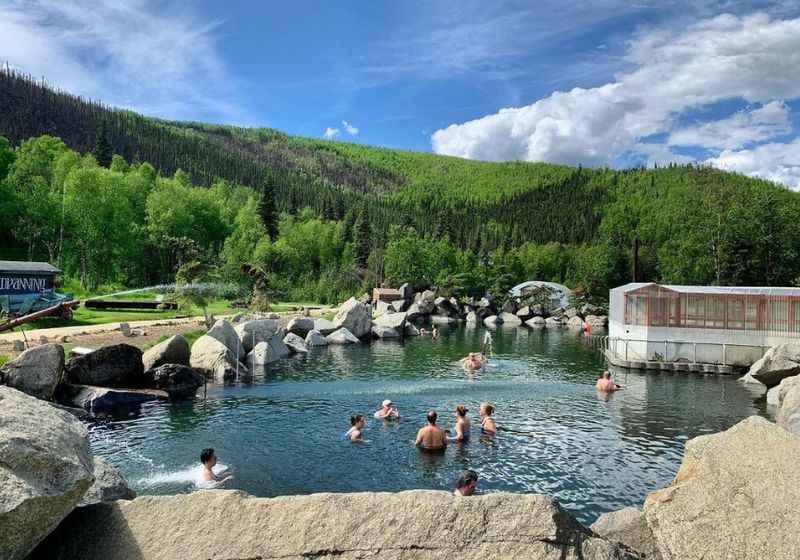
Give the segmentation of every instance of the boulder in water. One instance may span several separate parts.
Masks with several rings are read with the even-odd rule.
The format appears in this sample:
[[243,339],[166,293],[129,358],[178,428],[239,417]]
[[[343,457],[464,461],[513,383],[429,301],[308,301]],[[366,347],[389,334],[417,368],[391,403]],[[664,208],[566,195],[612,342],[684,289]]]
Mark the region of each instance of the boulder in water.
[[458,319],[454,317],[445,315],[432,315],[430,318],[431,323],[435,325],[446,325],[456,323],[458,322]]
[[187,339],[181,335],[175,335],[145,351],[142,357],[144,370],[150,370],[166,364],[178,364],[188,366],[191,352]]
[[797,436],[800,436],[800,375],[795,377],[785,378],[777,388],[778,392],[776,400],[778,409],[776,417],[778,425],[784,428]]
[[167,400],[171,397],[165,391],[153,389],[120,389],[85,385],[69,384],[61,384],[56,393],[56,401],[67,406],[83,409],[89,412],[110,412],[127,407],[135,407],[144,402],[155,400]]
[[554,317],[548,317],[543,324],[547,328],[551,328],[555,329],[563,327],[564,323],[558,318]]
[[88,354],[72,358],[65,365],[66,379],[71,383],[106,387],[129,388],[141,388],[150,386],[150,379],[145,376],[141,349],[125,344],[118,344],[100,348]]
[[301,337],[305,337],[308,333],[315,328],[315,321],[308,317],[295,317],[288,323],[287,328],[289,332]]
[[569,329],[576,330],[582,330],[584,327],[584,321],[578,316],[576,315],[568,319],[567,325]]
[[[217,340],[234,353],[237,360],[241,360],[246,353],[244,342],[231,324],[226,319],[219,319],[214,324],[207,332],[205,336],[213,338]],[[246,322],[241,325],[246,325]]]
[[290,332],[284,337],[283,342],[292,353],[297,354],[307,354],[308,350],[304,338],[292,332]]
[[372,334],[377,338],[381,339],[398,338],[400,337],[400,333],[394,328],[375,325],[372,329]]
[[237,360],[235,353],[218,340],[204,334],[192,344],[190,359],[190,366],[198,370],[204,375],[212,377],[217,383],[235,378],[237,373],[247,368]]
[[766,352],[763,357],[754,363],[747,374],[752,378],[760,382],[768,387],[779,385],[782,379],[800,374],[800,343],[785,343],[770,348]]
[[518,326],[522,324],[521,319],[515,314],[508,312],[504,312],[499,315],[500,320],[503,324],[509,326]]
[[171,399],[175,399],[190,398],[194,396],[198,388],[204,385],[205,379],[196,369],[180,364],[164,364],[152,370],[153,386],[168,393]]
[[404,328],[404,335],[407,337],[412,337],[419,336],[420,332],[418,328],[411,323],[407,321]]
[[474,311],[470,311],[466,316],[466,322],[469,324],[476,324],[478,323],[478,319],[477,315]]
[[267,342],[259,342],[251,352],[246,356],[246,363],[248,367],[254,370],[284,358],[290,355],[289,347],[277,335]]
[[483,322],[485,326],[491,328],[495,328],[503,322],[499,316],[495,315],[490,316],[485,318]]
[[112,466],[103,459],[98,457],[93,457],[93,468],[94,482],[78,504],[78,508],[99,503],[106,503],[113,502],[117,500],[131,500],[135,498],[136,494],[129,486],[116,467]]
[[523,323],[533,317],[533,313],[530,306],[524,306],[517,310],[516,315]]
[[280,321],[272,319],[259,319],[261,320],[250,321],[237,325],[235,330],[240,340],[245,352],[250,352],[259,342],[267,342],[278,333],[281,328]]
[[663,560],[658,549],[652,532],[641,509],[634,507],[629,507],[618,511],[602,514],[590,528],[593,532],[607,540],[621,543],[640,553],[647,560]]
[[406,323],[406,313],[388,313],[377,318],[373,322],[374,326],[394,329],[400,334]]
[[360,559],[427,560],[518,560],[580,559],[585,560],[632,560],[638,557],[620,545],[599,538],[575,520],[550,497],[530,494],[488,494],[464,499],[446,492],[414,491],[395,493],[329,493],[271,498],[255,498],[238,491],[218,490],[168,496],[143,496],[136,499],[78,509],[37,551],[39,558],[97,560],[159,560],[166,559],[199,560],[218,558],[232,560],[281,558],[295,560],[306,558],[352,560]]
[[305,339],[305,343],[307,347],[316,347],[327,346],[328,342],[324,335],[319,331],[315,329],[308,333]]
[[796,514],[800,500],[800,470],[797,459],[800,455],[800,439],[761,417],[752,416],[721,433],[696,437],[686,443],[683,462],[672,484],[649,495],[644,503],[644,513],[664,559],[751,559],[794,560],[800,547],[800,517]]
[[525,322],[525,325],[534,329],[545,328],[546,322],[544,318],[540,316],[535,316]]
[[9,386],[40,399],[47,400],[52,400],[57,387],[62,380],[65,361],[64,348],[57,344],[44,344],[26,350],[13,360],[0,367],[0,380]]
[[380,300],[376,302],[373,317],[378,317],[393,310],[389,303],[384,301]]
[[391,303],[391,306],[394,312],[401,312],[405,311],[409,304],[406,299],[399,299],[401,300],[396,300]]
[[338,345],[345,344],[357,343],[361,341],[356,337],[347,329],[343,327],[332,333],[326,337],[328,344],[334,344]]
[[73,415],[45,402],[9,387],[0,386],[0,557],[6,560],[22,560],[74,509],[93,482],[92,465],[86,428]]
[[333,321],[335,326],[340,329],[345,328],[357,338],[365,336],[371,332],[372,324],[372,318],[370,306],[360,302],[353,297],[341,306]]

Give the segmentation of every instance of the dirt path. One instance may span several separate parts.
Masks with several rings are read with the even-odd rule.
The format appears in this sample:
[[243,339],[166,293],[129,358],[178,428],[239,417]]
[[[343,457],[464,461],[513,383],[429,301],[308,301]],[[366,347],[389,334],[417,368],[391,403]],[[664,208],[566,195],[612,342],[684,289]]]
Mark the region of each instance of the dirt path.
[[[20,352],[15,349],[15,341],[20,341],[27,347],[53,342],[96,349],[103,346],[124,343],[139,347],[149,346],[165,335],[169,336],[204,329],[203,317],[193,317],[189,318],[151,320],[143,321],[131,321],[127,323],[134,336],[124,336],[119,322],[91,325],[61,327],[0,333],[0,354],[14,356]],[[298,316],[296,312],[277,313],[286,323],[291,317]],[[311,311],[311,316],[317,316],[330,312],[329,308]]]

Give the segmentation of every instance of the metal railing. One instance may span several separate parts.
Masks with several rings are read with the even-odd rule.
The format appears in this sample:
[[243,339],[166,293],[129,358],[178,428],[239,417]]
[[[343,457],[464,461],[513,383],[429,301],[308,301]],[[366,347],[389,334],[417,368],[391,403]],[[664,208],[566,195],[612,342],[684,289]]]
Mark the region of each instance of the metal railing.
[[[728,348],[738,348],[759,349],[759,358],[763,356],[769,346],[753,344],[719,343],[673,340],[657,340],[633,339],[604,336],[599,342],[601,351],[612,350],[614,354],[626,361],[657,361],[668,362],[675,361],[684,356],[679,356],[678,347],[687,346],[692,347],[692,362],[697,363],[698,347],[705,348],[716,348],[721,349],[722,365],[728,365]],[[631,343],[640,343],[646,345],[645,355],[635,352],[634,356],[629,357],[629,348]],[[649,347],[662,345],[664,348],[664,355],[654,352],[652,360],[649,355]],[[624,354],[617,351],[620,342],[625,342]],[[669,359],[670,344],[676,350],[673,354],[673,360]]]

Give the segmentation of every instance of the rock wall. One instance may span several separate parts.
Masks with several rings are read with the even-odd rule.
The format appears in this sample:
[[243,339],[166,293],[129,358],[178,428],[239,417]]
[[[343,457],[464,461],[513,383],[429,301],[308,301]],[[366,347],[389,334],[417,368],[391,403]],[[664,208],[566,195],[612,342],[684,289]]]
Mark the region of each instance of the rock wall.
[[180,496],[148,497],[78,508],[37,550],[30,560],[140,560],[277,559],[290,560],[319,559],[358,560],[378,559],[451,560],[558,559],[607,560],[640,558],[624,547],[596,537],[547,496],[496,494],[461,499],[444,492],[418,491],[396,493],[323,494],[273,498],[255,498],[236,491],[204,491]]

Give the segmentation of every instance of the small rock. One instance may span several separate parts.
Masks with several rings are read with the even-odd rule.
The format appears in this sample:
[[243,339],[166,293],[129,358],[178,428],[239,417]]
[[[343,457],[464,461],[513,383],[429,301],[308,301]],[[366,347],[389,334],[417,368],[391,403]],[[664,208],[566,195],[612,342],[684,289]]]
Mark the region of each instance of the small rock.
[[25,345],[23,341],[21,340],[14,340],[13,343],[12,350],[16,352],[21,352],[25,350]]
[[161,365],[151,371],[150,374],[153,378],[153,387],[167,392],[172,399],[192,398],[199,387],[203,386],[205,379],[197,370],[186,365],[169,363]]
[[132,336],[131,330],[129,324],[124,322],[119,324],[119,329],[124,337],[128,337]]

